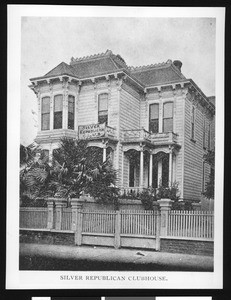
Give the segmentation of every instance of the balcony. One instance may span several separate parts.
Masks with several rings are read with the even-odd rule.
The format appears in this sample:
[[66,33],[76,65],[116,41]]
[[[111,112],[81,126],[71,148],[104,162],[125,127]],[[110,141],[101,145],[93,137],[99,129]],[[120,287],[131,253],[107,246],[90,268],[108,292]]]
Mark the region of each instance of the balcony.
[[144,129],[136,129],[132,130],[123,130],[123,143],[127,143],[146,142],[155,145],[166,145],[177,144],[178,140],[178,135],[172,132],[162,133],[150,133]]
[[79,139],[88,140],[95,140],[99,139],[106,138],[113,140],[116,140],[116,132],[115,128],[108,126],[104,123],[105,124],[98,124],[82,125],[78,126],[78,137]]
[[166,133],[151,133],[150,136],[151,143],[153,143],[155,145],[163,145],[176,144],[178,141],[178,135],[172,132],[168,132]]
[[123,130],[123,142],[127,143],[142,142],[151,142],[150,137],[150,133],[144,129],[134,129],[132,130]]

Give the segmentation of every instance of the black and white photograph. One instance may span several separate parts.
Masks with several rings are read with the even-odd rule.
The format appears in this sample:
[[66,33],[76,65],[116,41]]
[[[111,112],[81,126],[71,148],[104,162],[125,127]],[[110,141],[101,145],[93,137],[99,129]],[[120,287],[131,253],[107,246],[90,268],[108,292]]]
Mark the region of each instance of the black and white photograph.
[[223,201],[224,111],[224,8],[149,8],[62,6],[8,5],[8,37],[9,41],[8,60],[8,108],[11,112],[8,122],[8,177],[10,181],[7,193],[7,288],[47,288],[95,288],[222,288]]

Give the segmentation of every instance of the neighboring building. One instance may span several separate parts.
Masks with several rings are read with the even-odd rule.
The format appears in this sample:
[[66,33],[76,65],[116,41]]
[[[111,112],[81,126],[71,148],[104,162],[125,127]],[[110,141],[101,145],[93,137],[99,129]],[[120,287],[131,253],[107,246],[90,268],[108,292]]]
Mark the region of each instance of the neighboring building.
[[181,198],[187,200],[199,200],[203,191],[211,168],[203,162],[203,157],[206,152],[214,147],[214,138],[215,134],[214,119],[215,112],[214,97],[210,98],[206,97],[192,79],[186,79],[181,72],[182,62],[168,60],[168,62],[140,67],[128,67],[122,57],[107,50],[106,53],[76,59],[72,58],[69,65],[63,62],[42,77],[32,78],[30,88],[36,93],[38,101],[38,133],[35,141],[52,156],[52,150],[58,147],[60,138],[65,137],[76,138],[89,140],[89,146],[94,146],[102,148],[104,161],[109,151],[114,165],[119,172],[118,178],[119,186],[123,191],[133,190],[137,191],[149,186],[157,187],[162,178],[162,185],[169,185],[175,181],[179,183]]

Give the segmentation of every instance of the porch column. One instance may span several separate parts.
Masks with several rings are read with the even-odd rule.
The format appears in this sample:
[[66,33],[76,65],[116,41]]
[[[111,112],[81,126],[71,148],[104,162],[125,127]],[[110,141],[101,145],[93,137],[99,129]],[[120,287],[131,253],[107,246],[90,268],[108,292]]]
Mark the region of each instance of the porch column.
[[139,185],[141,189],[143,186],[143,173],[144,165],[143,167],[144,161],[143,157],[144,153],[143,149],[141,149],[140,154],[140,183]]
[[106,160],[106,144],[103,148],[103,162],[107,161]]
[[152,182],[153,168],[153,155],[154,154],[150,153],[149,168],[149,186],[152,187]]
[[162,160],[161,158],[158,162],[158,187],[162,178]]
[[172,148],[170,148],[169,153],[169,186],[171,186],[172,182]]

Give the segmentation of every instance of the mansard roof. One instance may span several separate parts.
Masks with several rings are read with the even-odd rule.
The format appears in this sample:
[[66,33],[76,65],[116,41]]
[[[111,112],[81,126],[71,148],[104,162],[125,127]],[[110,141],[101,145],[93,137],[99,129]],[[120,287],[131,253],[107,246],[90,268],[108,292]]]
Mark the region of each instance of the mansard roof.
[[145,66],[139,67],[128,67],[126,63],[123,58],[119,55],[113,54],[111,50],[107,50],[105,53],[97,54],[85,57],[79,58],[71,58],[71,61],[69,65],[63,62],[46,74],[44,76],[31,79],[34,80],[58,76],[67,75],[75,77],[82,80],[86,78],[112,73],[120,71],[124,71],[128,75],[145,87],[173,82],[182,81],[186,79],[181,72],[181,67],[182,63],[179,61],[174,61],[168,60],[167,62]]
[[132,75],[146,86],[148,86],[162,84],[170,82],[181,81],[186,79],[179,69],[174,65],[171,60],[169,60],[165,63],[163,63],[145,66],[139,67],[130,67],[130,71]]
[[127,67],[125,62],[119,55],[115,55],[109,50],[108,50],[104,53],[98,54],[81,58],[75,58],[77,59],[72,58],[70,64],[74,70],[77,77],[81,79],[85,78],[99,75],[117,71]]
[[65,75],[76,76],[72,67],[64,62],[61,62],[60,64],[46,74],[45,75],[44,77],[52,77],[61,75]]

